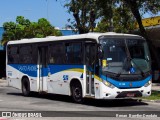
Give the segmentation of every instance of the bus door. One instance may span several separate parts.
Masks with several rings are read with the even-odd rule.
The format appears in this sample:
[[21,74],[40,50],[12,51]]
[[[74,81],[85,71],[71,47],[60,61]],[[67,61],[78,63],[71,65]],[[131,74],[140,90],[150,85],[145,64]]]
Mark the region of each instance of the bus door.
[[48,51],[48,47],[46,46],[40,46],[42,47],[38,47],[38,76],[37,87],[39,92],[42,91],[47,91],[47,82],[48,70],[48,66],[47,68],[48,64],[47,59]]
[[86,94],[90,96],[94,96],[95,93],[94,88],[94,81],[95,67],[96,49],[96,45],[92,43],[87,43],[85,46],[85,51],[86,51],[85,55],[86,69]]

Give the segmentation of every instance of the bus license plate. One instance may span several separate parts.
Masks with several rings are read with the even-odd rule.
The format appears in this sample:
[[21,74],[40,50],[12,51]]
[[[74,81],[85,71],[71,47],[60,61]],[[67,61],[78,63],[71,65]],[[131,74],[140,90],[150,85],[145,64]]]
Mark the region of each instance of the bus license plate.
[[130,97],[134,97],[136,95],[133,93],[127,93],[127,95],[125,96]]

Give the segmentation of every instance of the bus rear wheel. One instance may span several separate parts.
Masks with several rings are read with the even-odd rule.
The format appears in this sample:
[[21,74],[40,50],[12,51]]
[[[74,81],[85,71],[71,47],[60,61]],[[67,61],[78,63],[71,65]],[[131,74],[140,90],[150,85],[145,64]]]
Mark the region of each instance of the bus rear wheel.
[[30,84],[28,78],[23,78],[22,81],[22,92],[24,96],[29,96],[30,94]]
[[83,102],[82,93],[82,88],[80,84],[75,84],[71,86],[72,97],[74,101],[74,102],[78,103],[82,103]]

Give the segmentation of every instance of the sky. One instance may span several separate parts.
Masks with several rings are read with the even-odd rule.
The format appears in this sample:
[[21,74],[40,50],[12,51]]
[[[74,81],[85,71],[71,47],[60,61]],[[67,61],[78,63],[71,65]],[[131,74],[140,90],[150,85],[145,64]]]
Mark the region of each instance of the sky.
[[2,27],[4,22],[8,22],[11,21],[15,22],[17,16],[23,16],[33,22],[37,22],[39,18],[45,18],[50,21],[51,24],[56,27],[63,28],[64,28],[66,24],[70,24],[66,20],[73,17],[67,12],[67,8],[65,8],[63,7],[65,2],[64,1],[66,0],[59,0],[58,2],[55,0],[0,0],[0,27]]
[[[2,27],[4,22],[8,22],[11,21],[15,22],[17,16],[23,16],[33,22],[37,22],[39,18],[45,18],[50,21],[51,24],[56,27],[60,28],[60,29],[65,27],[67,23],[68,24],[70,24],[66,21],[70,18],[73,19],[72,15],[67,12],[67,8],[64,8],[64,3],[68,0],[58,0],[58,2],[55,0],[0,0],[0,27]],[[149,14],[147,14],[143,17],[149,17]],[[160,16],[160,13],[159,14]]]

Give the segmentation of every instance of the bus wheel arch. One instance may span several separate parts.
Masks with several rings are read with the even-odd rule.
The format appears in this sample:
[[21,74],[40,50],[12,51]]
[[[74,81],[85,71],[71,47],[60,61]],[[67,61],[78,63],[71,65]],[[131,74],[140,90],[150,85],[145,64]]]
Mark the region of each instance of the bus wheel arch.
[[27,76],[23,76],[21,82],[22,92],[24,96],[29,96],[30,94],[30,82],[28,77]]
[[74,101],[74,102],[78,103],[82,103],[83,101],[83,95],[81,82],[77,79],[72,79],[70,83],[70,89],[72,98]]

